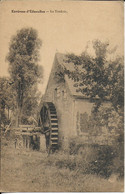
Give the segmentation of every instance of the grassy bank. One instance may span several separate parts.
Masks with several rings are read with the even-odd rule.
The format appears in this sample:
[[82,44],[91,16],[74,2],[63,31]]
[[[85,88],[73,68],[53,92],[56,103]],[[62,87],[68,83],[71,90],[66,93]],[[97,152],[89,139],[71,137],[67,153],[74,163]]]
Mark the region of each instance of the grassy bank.
[[9,141],[7,141],[3,137],[2,144],[2,150],[1,155],[2,157],[1,162],[2,166],[1,171],[1,191],[12,192],[22,192],[29,191],[27,192],[58,191],[56,192],[62,191],[83,192],[116,191],[123,191],[123,179],[118,179],[118,177],[114,174],[107,178],[105,178],[96,174],[85,173],[88,163],[84,161],[84,165],[80,163],[83,159],[83,155],[77,155],[60,152],[48,156],[48,154],[37,151],[19,149],[15,149],[13,143]]

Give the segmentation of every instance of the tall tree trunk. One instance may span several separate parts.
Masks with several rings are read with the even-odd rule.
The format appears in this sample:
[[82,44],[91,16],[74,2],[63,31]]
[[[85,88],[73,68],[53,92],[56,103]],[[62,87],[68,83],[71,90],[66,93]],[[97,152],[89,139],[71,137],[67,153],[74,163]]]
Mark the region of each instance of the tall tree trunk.
[[19,85],[18,90],[18,92],[17,97],[18,95],[17,100],[17,107],[16,122],[16,127],[20,127],[19,126],[21,123],[22,112],[23,102],[23,87],[22,89],[23,85],[23,84],[19,82],[18,87]]
[[16,127],[19,127],[19,119],[18,121],[19,115],[18,107],[17,105],[16,114]]
[[18,103],[16,114],[16,127],[20,127],[19,126],[21,123],[22,112],[22,108],[21,105],[20,107]]

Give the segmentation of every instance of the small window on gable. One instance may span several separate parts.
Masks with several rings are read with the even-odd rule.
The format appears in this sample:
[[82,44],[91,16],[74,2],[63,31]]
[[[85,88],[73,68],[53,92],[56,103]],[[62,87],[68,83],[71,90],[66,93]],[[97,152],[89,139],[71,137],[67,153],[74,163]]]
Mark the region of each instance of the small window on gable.
[[60,97],[60,88],[57,88],[57,97]]
[[60,88],[58,87],[56,88],[55,89],[55,97],[58,97],[56,98],[60,97]]
[[67,94],[65,88],[62,92],[62,96],[65,100],[67,98]]
[[57,88],[55,88],[54,95],[56,98],[57,94]]

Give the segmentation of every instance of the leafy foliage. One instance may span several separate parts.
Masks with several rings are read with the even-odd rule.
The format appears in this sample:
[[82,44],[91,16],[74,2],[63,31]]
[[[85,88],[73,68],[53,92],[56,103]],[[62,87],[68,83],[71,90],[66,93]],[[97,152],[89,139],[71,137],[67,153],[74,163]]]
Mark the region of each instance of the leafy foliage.
[[114,60],[108,59],[108,52],[109,54],[108,48],[109,44],[106,42],[104,43],[98,40],[95,41],[93,41],[93,48],[95,52],[95,56],[92,56],[85,51],[79,56],[78,56],[74,54],[69,54],[68,53],[66,63],[67,61],[70,66],[70,62],[74,64],[74,71],[70,71],[65,68],[64,73],[68,75],[69,77],[70,78],[74,80],[77,91],[80,91],[87,96],[92,100],[99,99],[96,101],[95,112],[104,100],[110,100],[117,111],[123,108],[124,99],[124,95],[123,91],[124,85],[123,74],[124,76],[123,62],[123,58],[121,57],[116,57]]
[[6,113],[5,114],[6,109],[8,112],[8,114],[10,110],[14,110],[15,106],[15,94],[12,90],[12,82],[10,78],[6,77],[0,77],[0,117],[1,123],[5,125],[6,124],[9,122],[9,119]]
[[31,124],[33,121],[34,120],[36,119],[38,108],[41,95],[41,94],[37,89],[37,87],[35,83],[26,94],[27,95],[24,99],[24,103],[22,111],[23,114],[22,119],[22,123],[29,124]]
[[113,160],[116,156],[116,154],[111,146],[101,146],[96,150],[98,150],[97,154],[96,159],[95,161],[91,161],[90,164],[91,173],[95,173],[99,175],[104,176],[105,178],[109,177],[112,173],[112,169],[111,167],[113,164]]
[[[74,80],[74,87],[76,87],[76,91],[79,91],[88,97],[89,97],[90,101],[94,102],[94,107],[92,113],[87,122],[88,134],[91,136],[94,132],[96,135],[101,132],[104,128],[108,130],[108,134],[112,131],[112,139],[114,143],[114,147],[100,147],[96,156],[96,160],[90,161],[90,172],[98,174],[106,177],[110,176],[112,172],[120,173],[120,176],[123,176],[123,163],[124,159],[123,152],[124,148],[123,144],[124,140],[124,134],[123,130],[124,118],[123,110],[124,104],[124,68],[123,57],[118,56],[112,59],[111,60],[109,49],[109,44],[106,42],[102,42],[98,40],[93,41],[94,56],[87,53],[87,50],[80,55],[70,54],[67,55],[67,66],[74,63],[74,70],[72,71],[67,68],[64,69],[64,74],[67,74],[70,79]],[[108,105],[106,107],[104,101]]]
[[[84,143],[80,137],[70,139],[70,145],[69,149],[70,155],[74,157],[74,161],[72,158],[72,163],[74,164],[75,162],[75,169],[79,170],[81,173],[88,174],[96,174],[105,178],[108,178],[112,173],[117,174],[119,178],[122,178],[124,175],[124,154],[123,145],[124,143],[122,134],[120,134],[115,140],[113,145],[107,145],[91,144],[89,145]],[[59,163],[62,169],[62,163],[64,169],[67,163],[67,169],[68,167],[68,162],[64,161],[62,161]],[[66,164],[63,163],[65,162]]]
[[[115,138],[122,130],[123,132],[124,125],[123,127],[124,122],[123,119],[123,115],[118,113],[115,109],[111,104],[106,105],[102,105],[102,103],[98,109],[98,112],[94,113],[94,111],[89,118],[87,122],[88,124],[88,132],[92,135],[94,133],[96,134],[104,132],[104,129],[107,129],[109,133],[112,133],[112,138]],[[111,141],[111,138],[110,139]]]
[[22,109],[29,93],[31,93],[32,89],[32,86],[38,82],[39,82],[42,77],[42,68],[39,64],[39,49],[41,45],[41,40],[38,38],[37,31],[31,28],[24,28],[19,31],[18,31],[16,35],[12,37],[10,44],[9,51],[7,58],[9,62],[9,70],[10,76],[13,82],[12,88],[15,93],[16,93],[17,113],[18,116],[17,121],[18,119],[20,120]]

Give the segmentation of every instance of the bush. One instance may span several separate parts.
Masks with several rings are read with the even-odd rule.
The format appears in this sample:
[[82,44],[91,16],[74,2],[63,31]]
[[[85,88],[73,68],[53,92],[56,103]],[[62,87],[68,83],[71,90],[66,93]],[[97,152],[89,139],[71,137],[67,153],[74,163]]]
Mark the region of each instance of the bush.
[[90,167],[89,169],[90,173],[100,175],[106,178],[107,178],[111,175],[113,171],[112,167],[113,163],[113,160],[116,156],[116,154],[111,146],[103,145],[105,146],[98,146],[97,150],[96,159],[96,160],[90,162]]
[[65,153],[61,151],[58,152],[51,155],[47,158],[47,162],[46,164],[50,166],[55,166],[59,169],[66,169],[71,171],[75,171],[76,173],[83,174],[95,174],[104,178],[108,178],[110,177],[112,173],[117,174],[121,177],[123,177],[124,170],[124,166],[123,144],[123,136],[119,136],[115,141],[113,146],[105,145],[93,144],[87,145],[89,144],[84,144],[82,138],[78,137],[70,140],[70,146],[69,153]]
[[114,159],[113,161],[113,165],[112,169],[113,167],[113,172],[118,174],[119,176],[119,178],[123,178],[124,176],[124,133],[122,130],[119,135],[116,137],[113,148],[115,149],[113,150],[116,150],[117,155]]
[[[83,173],[92,174],[96,174],[104,177],[107,178],[113,173],[116,172],[117,174],[119,170],[121,175],[123,171],[123,168],[121,164],[120,165],[120,160],[118,156],[120,152],[117,151],[118,147],[117,145],[117,150],[115,146],[104,145],[92,144],[88,145],[83,143],[81,138],[80,137],[75,139],[76,138],[71,139],[70,144],[70,154],[76,155],[77,165],[76,163],[77,168],[81,168],[81,172]],[[119,164],[117,168],[115,164],[114,166],[114,163],[116,159],[119,161]],[[81,155],[81,159],[80,157]],[[123,162],[123,159],[122,160]]]
[[88,146],[90,150],[90,146],[88,144],[84,144],[84,142],[83,138],[78,136],[78,137],[71,138],[69,141],[69,154],[72,154],[70,155],[75,154],[80,154],[81,152],[81,155],[83,151],[84,151]]

